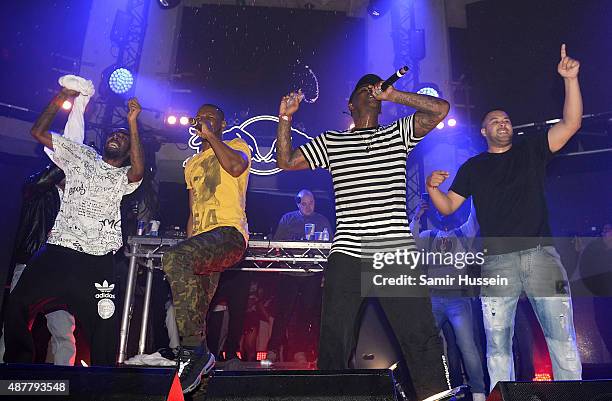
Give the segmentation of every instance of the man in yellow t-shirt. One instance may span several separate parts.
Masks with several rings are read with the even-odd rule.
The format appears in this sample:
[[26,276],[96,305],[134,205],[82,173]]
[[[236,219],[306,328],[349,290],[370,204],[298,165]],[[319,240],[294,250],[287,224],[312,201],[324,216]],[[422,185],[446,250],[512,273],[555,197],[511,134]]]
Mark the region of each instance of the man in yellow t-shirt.
[[215,105],[205,104],[198,110],[197,117],[200,123],[197,128],[202,140],[202,151],[190,159],[185,168],[185,179],[189,193],[189,218],[187,224],[187,240],[181,242],[164,254],[162,263],[172,289],[177,324],[182,346],[196,346],[192,349],[181,348],[179,355],[179,375],[184,394],[193,390],[200,384],[201,376],[211,370],[215,361],[214,356],[207,349],[205,335],[205,321],[207,310],[216,290],[221,272],[240,261],[248,243],[248,229],[245,211],[245,203],[251,157],[251,152],[245,141],[238,139],[223,142],[222,133],[226,125],[223,111]]

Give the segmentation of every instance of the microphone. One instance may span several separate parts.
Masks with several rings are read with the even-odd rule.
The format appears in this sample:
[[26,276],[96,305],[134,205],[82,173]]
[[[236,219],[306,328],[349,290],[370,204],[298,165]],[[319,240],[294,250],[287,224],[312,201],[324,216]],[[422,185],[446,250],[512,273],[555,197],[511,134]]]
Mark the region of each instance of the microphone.
[[382,91],[384,91],[390,86],[400,79],[402,77],[408,72],[409,68],[408,66],[403,66],[395,73],[388,78],[383,82],[381,87]]
[[206,122],[204,122],[198,117],[192,118],[194,117],[189,117],[188,121],[188,125],[195,128],[196,129],[202,130],[202,125],[205,124],[209,130],[211,127],[210,123]]

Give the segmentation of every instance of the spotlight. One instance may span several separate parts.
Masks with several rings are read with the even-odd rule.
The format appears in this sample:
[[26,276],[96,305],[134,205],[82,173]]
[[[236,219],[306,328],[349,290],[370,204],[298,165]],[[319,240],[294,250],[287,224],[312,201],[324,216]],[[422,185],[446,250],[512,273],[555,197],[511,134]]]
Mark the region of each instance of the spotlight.
[[427,95],[435,97],[440,97],[442,96],[441,92],[436,84],[430,83],[422,83],[416,86],[417,89],[416,93],[419,94]]
[[443,129],[445,125],[444,122],[440,122],[436,127],[436,128],[441,130],[442,129]]
[[109,78],[109,86],[114,93],[119,94],[124,94],[130,90],[134,82],[133,74],[128,70],[124,68],[116,68],[111,74]]
[[62,105],[62,109],[66,110],[70,110],[72,106],[72,104],[69,100],[65,100]]
[[180,0],[158,0],[158,5],[163,9],[170,9],[175,7],[179,5],[180,4]]
[[189,124],[189,117],[185,116],[181,116],[179,120],[180,125],[181,125],[185,126]]
[[457,123],[456,119],[452,118],[451,118],[447,120],[447,123],[449,127],[455,127]]
[[166,119],[167,124],[172,125],[176,125],[177,121],[177,117],[173,115],[169,115]]
[[390,7],[389,0],[370,0],[367,7],[367,11],[373,18],[378,18],[386,14]]

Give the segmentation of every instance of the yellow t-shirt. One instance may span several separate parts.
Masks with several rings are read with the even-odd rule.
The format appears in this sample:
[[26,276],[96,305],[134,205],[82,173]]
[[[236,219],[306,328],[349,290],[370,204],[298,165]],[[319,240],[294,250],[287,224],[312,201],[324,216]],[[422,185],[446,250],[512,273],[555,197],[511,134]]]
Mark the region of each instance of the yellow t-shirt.
[[222,168],[214,152],[211,148],[192,157],[188,162],[185,168],[185,179],[187,186],[193,192],[192,211],[192,222],[193,236],[223,226],[232,226],[239,230],[248,242],[248,227],[245,210],[246,196],[251,160],[251,152],[246,142],[240,138],[223,142],[230,147],[246,154],[248,158],[248,168],[238,177],[233,177]]

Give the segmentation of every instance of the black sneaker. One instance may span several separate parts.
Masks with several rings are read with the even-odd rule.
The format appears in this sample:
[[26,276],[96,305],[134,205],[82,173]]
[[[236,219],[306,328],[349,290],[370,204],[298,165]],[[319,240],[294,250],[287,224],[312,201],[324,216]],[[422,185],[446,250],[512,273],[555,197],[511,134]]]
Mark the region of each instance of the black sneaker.
[[164,347],[166,348],[161,348],[156,351],[160,353],[160,355],[163,357],[170,360],[176,361],[180,352],[180,348],[174,348]]
[[186,348],[182,348],[179,353],[178,362],[179,363],[178,370],[179,377],[183,393],[188,393],[196,389],[201,381],[201,376],[208,373],[215,366],[215,359],[212,353],[203,347],[201,346],[194,349]]

